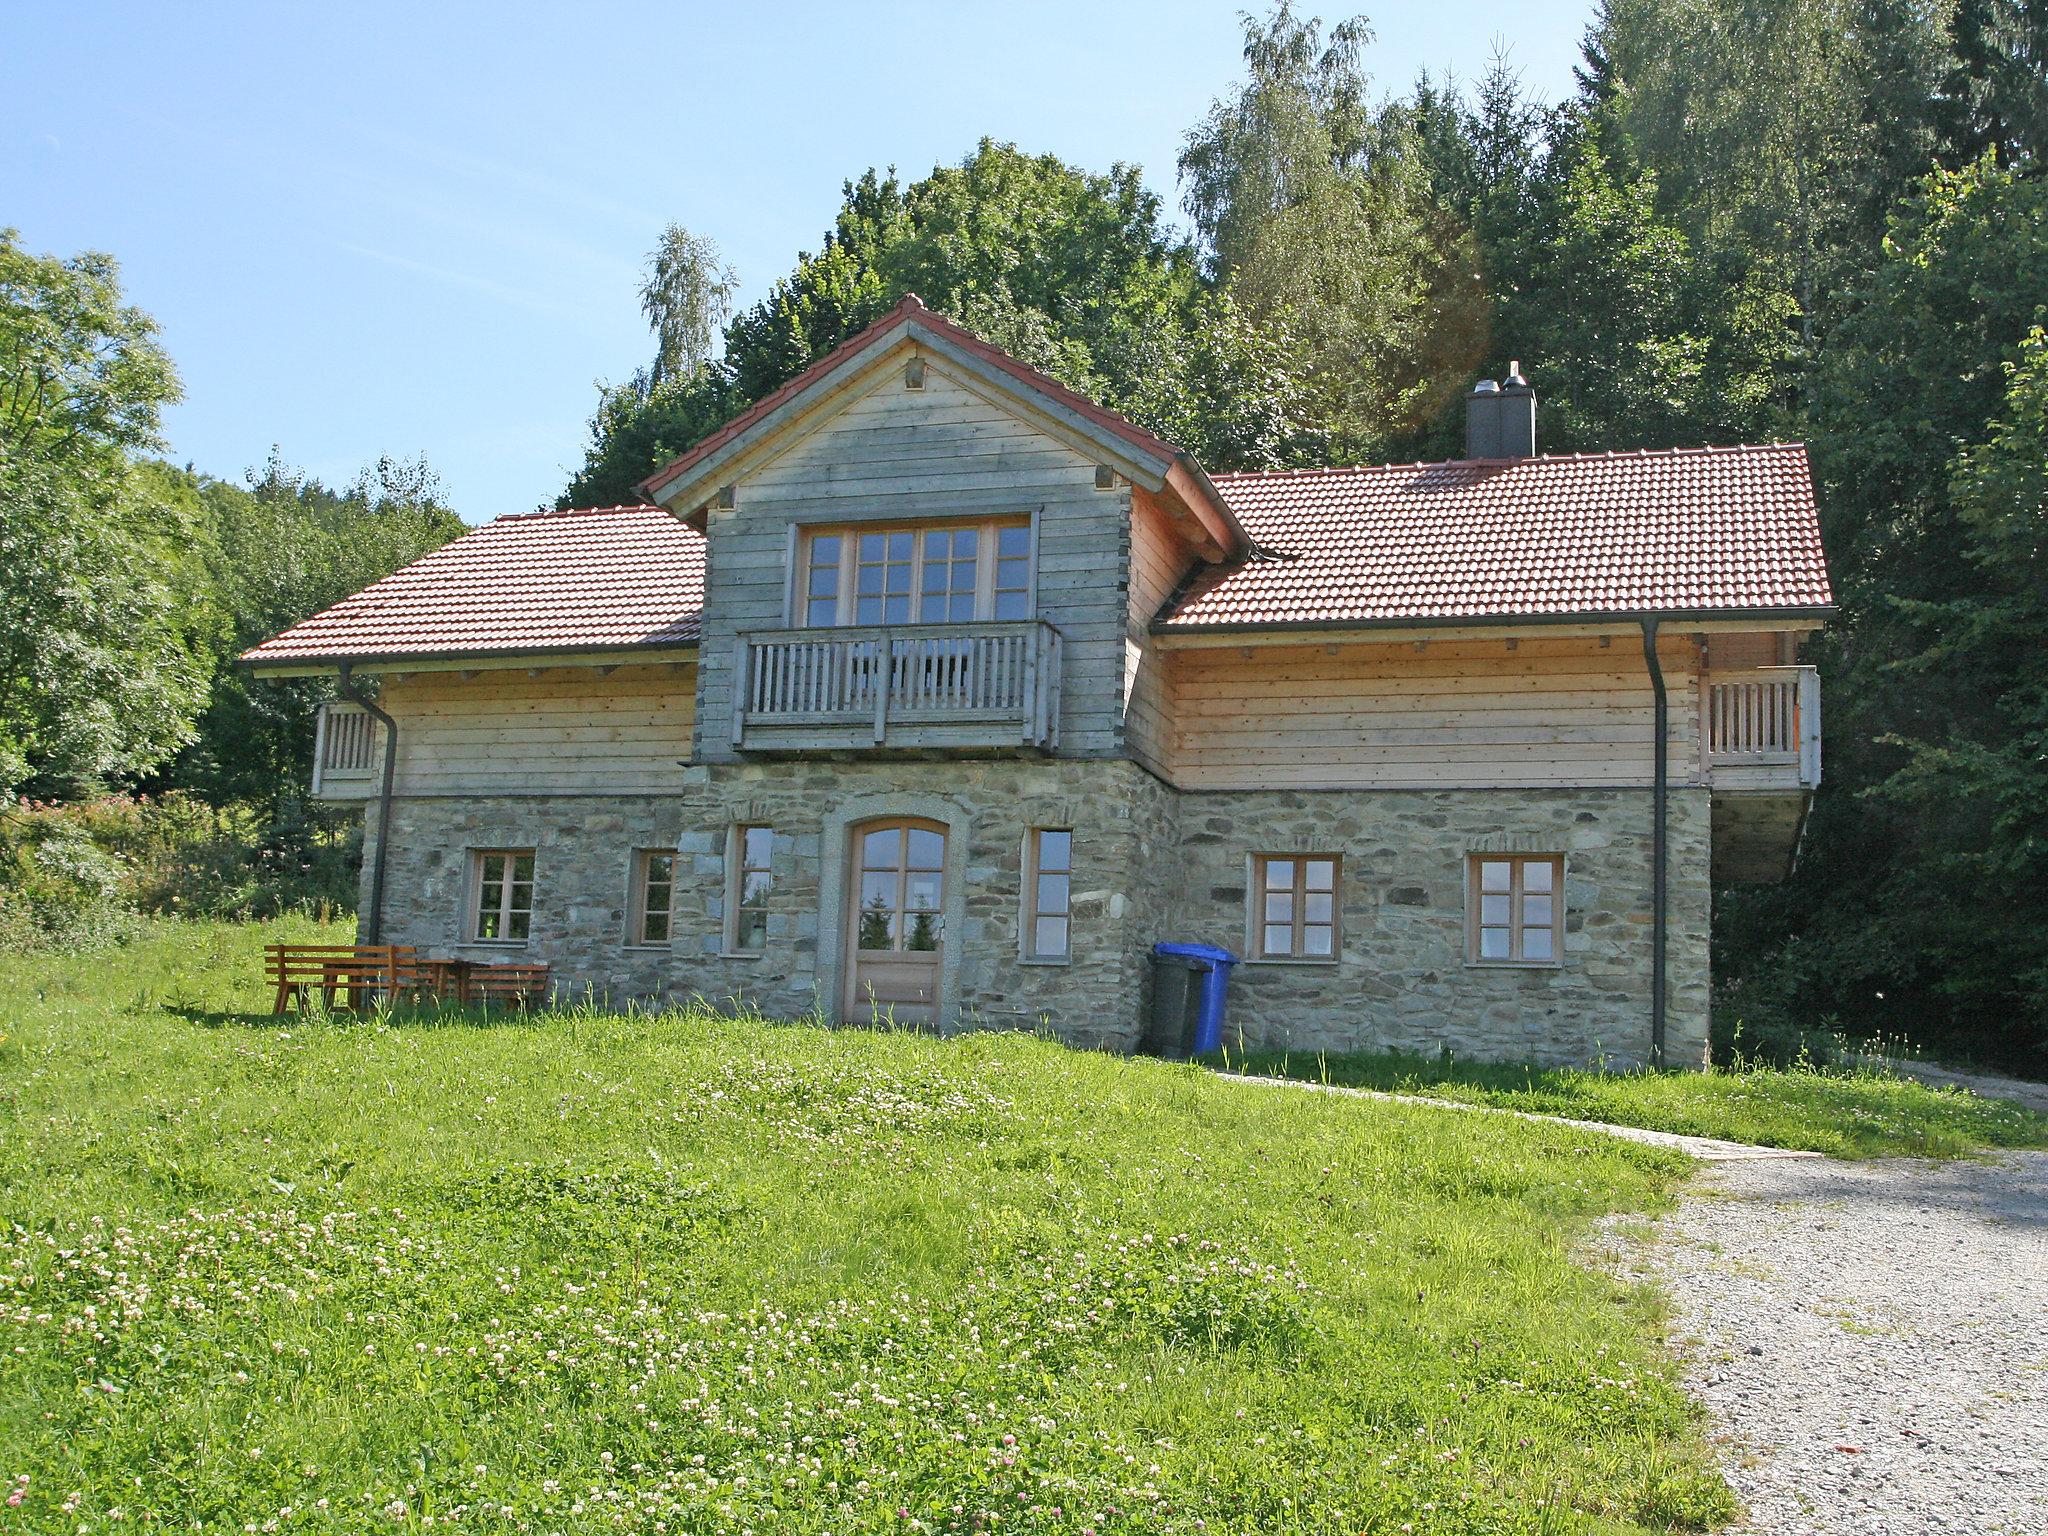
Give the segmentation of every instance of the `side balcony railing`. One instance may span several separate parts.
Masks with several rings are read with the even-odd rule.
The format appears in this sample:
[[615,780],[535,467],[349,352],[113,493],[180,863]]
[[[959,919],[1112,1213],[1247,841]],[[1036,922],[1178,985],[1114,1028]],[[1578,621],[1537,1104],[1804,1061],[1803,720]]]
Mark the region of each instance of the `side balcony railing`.
[[1040,620],[760,631],[740,636],[731,735],[735,746],[846,748],[892,746],[977,747],[1021,746],[1050,750],[1057,745],[1062,652],[1060,631]]
[[1788,782],[1808,789],[1819,785],[1821,773],[1820,689],[1815,668],[1789,665],[1736,674],[1708,674],[1703,699],[1703,733],[1709,770],[1731,770],[1761,787]]
[[357,704],[337,699],[321,705],[317,718],[311,793],[320,798],[342,799],[366,796],[374,789],[381,767],[381,731],[372,717]]

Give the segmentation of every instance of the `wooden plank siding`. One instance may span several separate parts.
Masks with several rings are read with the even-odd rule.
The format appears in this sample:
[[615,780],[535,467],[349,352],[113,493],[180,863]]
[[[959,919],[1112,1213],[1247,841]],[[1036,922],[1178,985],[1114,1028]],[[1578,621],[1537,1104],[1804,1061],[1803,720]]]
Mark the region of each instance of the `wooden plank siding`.
[[1152,494],[1135,487],[1131,494],[1131,536],[1128,617],[1124,677],[1124,734],[1129,754],[1152,771],[1170,780],[1176,766],[1168,680],[1169,658],[1157,646],[1148,629],[1196,559]]
[[885,368],[824,422],[815,424],[736,480],[734,508],[709,514],[707,588],[700,659],[698,761],[734,760],[729,730],[738,636],[788,625],[795,527],[1016,514],[1034,517],[1036,613],[1062,633],[1065,655],[1059,736],[1061,755],[1114,756],[1121,752],[1122,683],[1127,620],[1122,607],[1130,537],[1127,493],[1095,487],[1095,463],[980,395],[932,359],[921,391],[906,389],[901,367]]
[[[1269,646],[1171,651],[1172,780],[1188,789],[1545,787],[1649,784],[1652,778],[1654,701],[1639,644],[1617,636],[1607,647],[1590,638],[1491,640]],[[1670,762],[1673,783],[1699,784],[1698,645],[1688,638],[1670,635],[1659,644],[1670,695]]]
[[386,680],[382,703],[400,727],[394,789],[401,795],[477,793],[646,792],[676,789],[691,746],[696,680],[693,664],[621,666],[605,675],[590,667],[543,669],[538,677],[524,670],[418,673]]

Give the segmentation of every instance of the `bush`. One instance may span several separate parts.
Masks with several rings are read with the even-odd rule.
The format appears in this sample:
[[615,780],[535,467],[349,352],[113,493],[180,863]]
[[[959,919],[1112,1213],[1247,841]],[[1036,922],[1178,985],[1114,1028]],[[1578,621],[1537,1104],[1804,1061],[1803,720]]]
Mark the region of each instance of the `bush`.
[[181,793],[162,796],[106,796],[66,805],[21,801],[0,810],[0,949],[15,951],[33,948],[92,949],[128,938],[138,914],[263,920],[290,912],[327,917],[352,911],[361,849],[360,827],[352,813],[290,799],[267,815],[246,807],[214,808]]
[[1842,1039],[1832,1027],[1813,1025],[1794,1015],[1778,998],[1758,987],[1738,983],[1717,998],[1710,1020],[1710,1052],[1715,1066],[1740,1070],[1749,1067],[1796,1068],[1822,1068],[1839,1063],[1846,1054]]

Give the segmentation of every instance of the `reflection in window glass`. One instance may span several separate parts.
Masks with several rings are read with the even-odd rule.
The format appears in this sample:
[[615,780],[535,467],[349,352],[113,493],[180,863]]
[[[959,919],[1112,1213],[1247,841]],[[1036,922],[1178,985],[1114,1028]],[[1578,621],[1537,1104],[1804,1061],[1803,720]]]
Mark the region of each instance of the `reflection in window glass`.
[[808,532],[802,542],[796,620],[806,626],[954,623],[1023,619],[1031,617],[1031,530],[1028,520],[988,520],[887,528],[836,528]]
[[477,898],[471,937],[480,942],[524,943],[529,937],[533,894],[534,855],[530,850],[493,850],[474,854]]
[[649,849],[640,855],[639,879],[636,884],[636,919],[631,942],[643,945],[665,944],[670,941],[674,885],[674,854]]
[[857,948],[869,951],[931,952],[939,948],[942,928],[944,833],[928,827],[887,826],[863,833],[859,840]]
[[733,831],[730,847],[728,875],[728,902],[731,913],[731,950],[742,953],[759,953],[765,950],[769,901],[773,885],[772,860],[773,829],[765,826],[740,826]]

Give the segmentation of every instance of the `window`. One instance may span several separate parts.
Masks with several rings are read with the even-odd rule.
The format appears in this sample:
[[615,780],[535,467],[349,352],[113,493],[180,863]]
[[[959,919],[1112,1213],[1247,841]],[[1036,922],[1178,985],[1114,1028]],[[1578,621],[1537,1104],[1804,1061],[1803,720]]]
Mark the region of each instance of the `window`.
[[1312,855],[1265,855],[1254,858],[1252,948],[1254,958],[1274,960],[1333,960],[1338,952],[1337,882],[1339,861],[1335,857]]
[[1033,829],[1027,836],[1025,875],[1024,954],[1031,959],[1064,961],[1070,957],[1071,929],[1071,879],[1072,831],[1065,829]]
[[772,887],[772,829],[765,826],[735,826],[731,832],[727,862],[728,952],[755,954],[765,951],[769,893]]
[[1563,858],[1553,855],[1486,855],[1471,856],[1468,894],[1469,958],[1475,963],[1553,965],[1560,961],[1563,917]]
[[529,938],[534,883],[534,851],[530,850],[482,850],[472,854],[473,921],[470,936],[473,941],[483,943],[524,944]]
[[639,946],[666,946],[671,940],[676,857],[672,852],[663,850],[642,850],[635,855],[629,936],[629,943]]
[[805,627],[1014,620],[1031,616],[1031,528],[1027,519],[900,526],[820,529],[806,533],[801,546],[798,621]]

